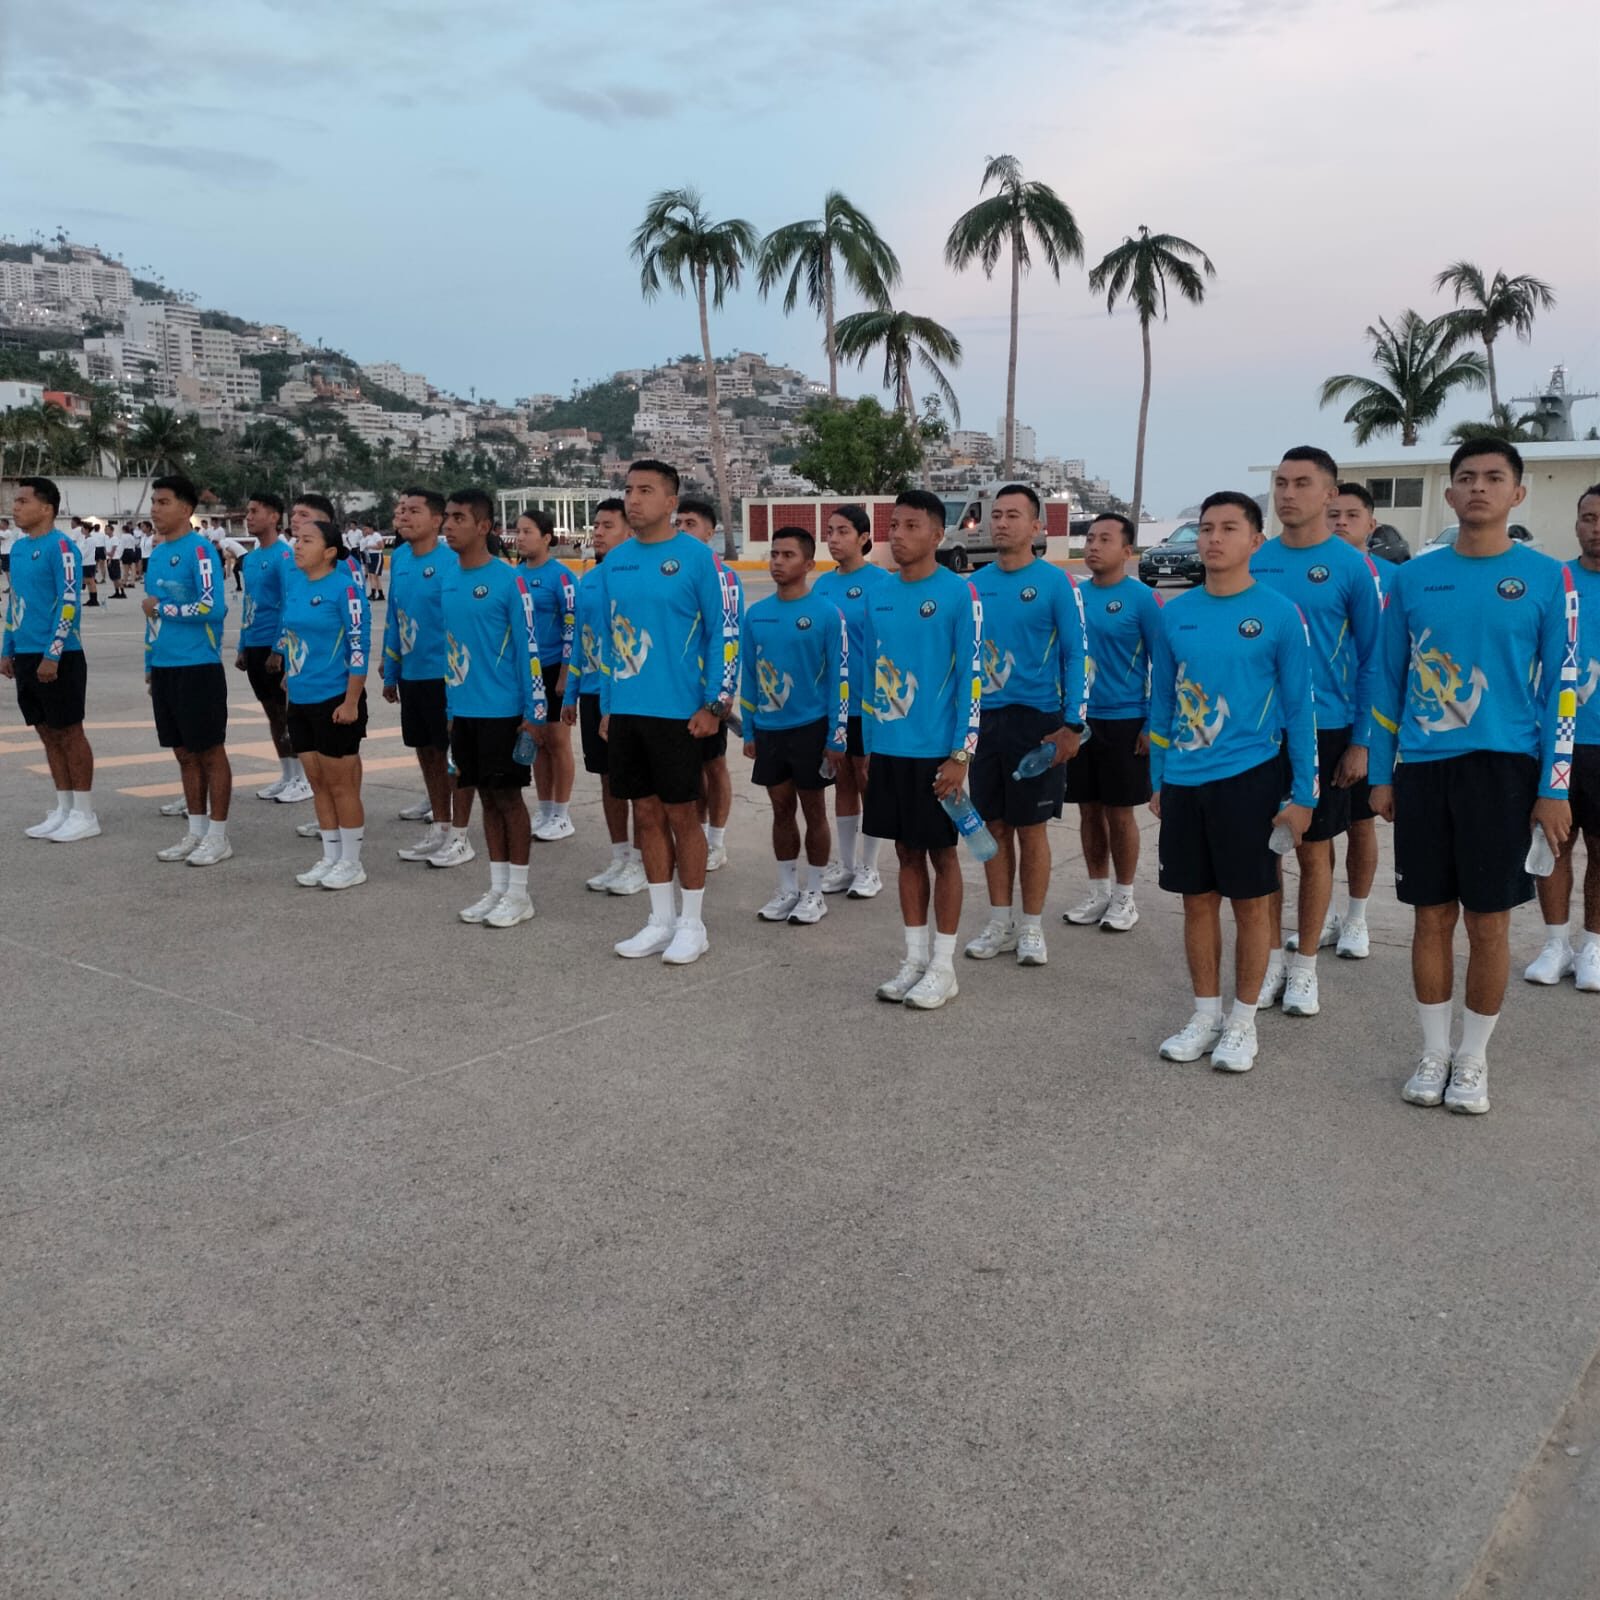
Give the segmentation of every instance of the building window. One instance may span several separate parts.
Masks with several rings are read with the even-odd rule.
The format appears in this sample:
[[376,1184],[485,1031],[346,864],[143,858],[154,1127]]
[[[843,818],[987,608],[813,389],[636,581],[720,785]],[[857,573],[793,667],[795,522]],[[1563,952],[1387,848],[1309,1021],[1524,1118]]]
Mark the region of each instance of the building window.
[[1367,480],[1367,487],[1373,498],[1375,507],[1388,508],[1394,505],[1394,480],[1390,478],[1376,478]]
[[1420,508],[1423,502],[1423,488],[1424,480],[1420,478],[1399,478],[1394,481],[1394,495],[1393,504],[1395,508]]

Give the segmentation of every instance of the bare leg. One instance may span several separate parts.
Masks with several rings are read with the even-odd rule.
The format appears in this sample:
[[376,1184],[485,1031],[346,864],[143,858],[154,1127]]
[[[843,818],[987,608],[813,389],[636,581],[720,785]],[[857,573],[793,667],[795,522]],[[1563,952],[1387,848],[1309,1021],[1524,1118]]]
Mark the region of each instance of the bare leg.
[[1080,804],[1080,837],[1087,875],[1092,882],[1109,878],[1112,857],[1107,808],[1096,801]]
[[1574,876],[1573,853],[1578,834],[1574,831],[1558,853],[1555,868],[1547,877],[1534,879],[1543,922],[1548,926],[1564,924],[1569,920]]
[[1365,900],[1370,898],[1376,875],[1379,854],[1375,819],[1368,819],[1351,823],[1348,835],[1346,865],[1349,893],[1352,899]]
[[1415,907],[1412,949],[1413,982],[1415,997],[1421,1004],[1449,1003],[1453,997],[1454,971],[1453,938],[1459,914],[1459,905],[1452,901],[1441,904]]
[[825,788],[799,791],[799,804],[805,820],[805,852],[808,865],[815,867],[826,867],[831,853],[832,843],[828,819]]
[[546,747],[541,747],[540,756],[547,758],[551,790],[549,798],[558,804],[566,804],[570,802],[575,779],[575,763],[570,729],[558,722],[552,722],[549,727]]
[[609,777],[602,774],[601,782],[602,809],[610,840],[613,845],[628,843],[628,802],[617,798],[612,794]]
[[1023,911],[1028,917],[1042,914],[1049,886],[1051,867],[1051,852],[1046,825],[1041,823],[1018,829],[1015,834],[1020,847],[1020,873]]
[[175,747],[174,753],[179,765],[187,810],[192,815],[205,814],[207,807],[207,779],[201,757],[182,747]]
[[898,894],[903,922],[906,927],[919,928],[927,925],[931,899],[928,852],[914,849],[897,843],[896,848],[899,863]]
[[1184,918],[1184,945],[1193,994],[1198,998],[1221,998],[1221,935],[1220,918],[1221,896],[1215,893],[1183,896]]
[[451,781],[449,777],[447,755],[444,750],[422,747],[415,751],[436,824],[443,823],[451,816]]
[[652,796],[633,801],[634,838],[642,859],[648,882],[655,884],[670,883],[674,871],[674,848],[672,834],[668,826],[665,808],[660,800]]
[[[231,765],[224,745],[220,744],[200,753],[197,758],[204,769],[206,791],[212,820],[218,822],[226,821],[231,803],[232,785]],[[359,757],[349,758],[359,762]]]
[[1465,911],[1464,918],[1469,942],[1465,1003],[1468,1009],[1483,1016],[1497,1015],[1502,1008],[1510,967],[1509,932],[1510,912],[1480,913]]
[[801,842],[797,819],[797,793],[793,782],[784,782],[767,789],[773,810],[771,834],[775,860],[780,862],[797,860],[800,852]]
[[1131,887],[1135,882],[1140,854],[1140,833],[1133,807],[1106,807],[1105,811],[1107,828],[1110,838],[1110,849],[1118,886]]
[[706,819],[711,827],[726,828],[731,812],[732,796],[731,777],[726,758],[719,758],[706,764],[704,770],[706,809]]
[[470,786],[466,787],[457,784],[452,791],[449,806],[451,826],[459,830],[464,830],[469,824],[476,790]]
[[1231,902],[1236,925],[1235,968],[1235,993],[1238,1000],[1248,1005],[1257,1005],[1269,958],[1273,927],[1270,895]]
[[957,847],[951,846],[928,852],[934,872],[933,900],[936,932],[953,937],[958,931],[963,900],[963,884]]
[[331,832],[339,827],[338,809],[335,794],[329,779],[325,758],[308,751],[301,759],[302,765],[312,789],[313,804],[319,829],[323,832]]
[[1016,869],[1016,856],[1014,835],[1010,826],[1002,821],[985,821],[987,826],[997,845],[997,853],[983,864],[990,905],[996,907],[1010,907],[1013,901],[1013,886]]
[[59,739],[69,781],[66,787],[78,793],[87,793],[92,789],[94,765],[92,750],[81,723],[60,732]]
[[705,887],[708,848],[704,833],[700,827],[696,804],[692,801],[663,807],[667,825],[670,829],[680,887],[694,892]]
[[63,731],[52,730],[39,723],[36,730],[46,755],[53,786],[58,793],[72,790],[68,769]]
[[328,789],[336,815],[336,825],[342,829],[364,829],[364,809],[361,792],[359,763],[354,756],[337,758],[321,758],[323,780]]
[[1586,849],[1586,869],[1584,883],[1584,927],[1587,932],[1600,934],[1600,832],[1586,832],[1584,836]]
[[1297,858],[1300,870],[1298,909],[1299,950],[1302,955],[1315,955],[1331,899],[1333,879],[1333,842],[1327,839],[1297,846]]

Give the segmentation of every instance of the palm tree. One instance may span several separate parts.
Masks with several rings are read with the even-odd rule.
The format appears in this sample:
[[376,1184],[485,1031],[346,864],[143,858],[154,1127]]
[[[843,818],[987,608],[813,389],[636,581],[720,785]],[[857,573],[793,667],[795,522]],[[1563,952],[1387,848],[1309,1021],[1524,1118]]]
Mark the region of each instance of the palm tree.
[[1215,268],[1204,252],[1184,238],[1163,234],[1152,235],[1147,226],[1140,225],[1138,239],[1127,238],[1090,271],[1088,285],[1094,293],[1106,292],[1108,313],[1113,313],[1117,300],[1125,295],[1139,316],[1143,352],[1143,378],[1136,444],[1136,459],[1130,516],[1136,524],[1140,513],[1148,411],[1151,388],[1151,324],[1158,312],[1164,322],[1167,318],[1168,281],[1191,304],[1201,305],[1206,294],[1204,277],[1215,277]]
[[1557,298],[1548,283],[1526,274],[1509,278],[1499,270],[1487,281],[1481,269],[1468,261],[1459,261],[1444,269],[1435,280],[1435,290],[1451,289],[1459,309],[1448,315],[1457,337],[1481,339],[1487,360],[1487,377],[1492,415],[1500,411],[1493,346],[1497,336],[1509,329],[1525,343],[1531,338],[1532,326],[1538,311],[1552,309]]
[[129,456],[144,462],[146,479],[134,511],[140,511],[155,475],[162,471],[181,471],[196,445],[195,435],[188,419],[169,408],[152,403],[141,408],[137,426],[128,444]]
[[1488,372],[1485,357],[1476,353],[1452,354],[1458,335],[1449,314],[1429,321],[1408,308],[1392,326],[1383,319],[1365,330],[1373,348],[1373,362],[1383,381],[1349,373],[1328,378],[1322,386],[1319,403],[1324,407],[1350,394],[1356,398],[1342,420],[1353,426],[1354,444],[1363,446],[1375,436],[1399,430],[1403,447],[1417,444],[1419,427],[1436,420],[1454,389],[1482,389]]
[[939,363],[959,365],[963,350],[956,336],[935,320],[886,307],[846,316],[837,323],[835,335],[838,358],[854,362],[860,369],[881,345],[884,357],[883,387],[894,394],[896,408],[914,423],[917,417],[911,382],[913,365],[919,363],[932,378],[939,394],[958,426],[961,419],[956,395]]
[[1491,420],[1484,422],[1461,422],[1451,428],[1446,436],[1447,443],[1460,443],[1490,438],[1502,439],[1511,444],[1541,442],[1546,438],[1537,413],[1531,412],[1518,416],[1513,414],[1508,407],[1502,406],[1493,412]]
[[1003,252],[1009,247],[1011,265],[1010,336],[1007,384],[1003,475],[1010,476],[1014,469],[1015,401],[1021,275],[1031,267],[1030,233],[1058,283],[1063,259],[1083,261],[1083,240],[1072,211],[1048,185],[1023,179],[1020,163],[1009,154],[988,159],[979,193],[995,182],[998,191],[963,214],[953,226],[945,244],[945,258],[952,270],[961,271],[976,260],[990,278]]
[[691,284],[698,308],[707,397],[708,425],[718,500],[724,528],[725,557],[731,560],[736,555],[725,443],[718,411],[716,370],[709,329],[709,308],[722,309],[727,292],[738,287],[742,271],[752,262],[758,247],[758,235],[750,223],[738,217],[714,223],[707,218],[700,193],[688,187],[658,192],[650,202],[632,241],[631,252],[640,263],[641,293],[648,302],[659,294],[664,282],[682,295]]
[[804,279],[806,300],[824,321],[824,347],[828,358],[830,398],[837,400],[836,293],[839,276],[874,305],[886,306],[900,278],[900,265],[892,249],[881,239],[868,218],[835,189],[825,197],[822,218],[791,223],[766,236],[760,247],[757,266],[760,293],[764,297],[789,273],[783,306],[786,315],[794,312]]

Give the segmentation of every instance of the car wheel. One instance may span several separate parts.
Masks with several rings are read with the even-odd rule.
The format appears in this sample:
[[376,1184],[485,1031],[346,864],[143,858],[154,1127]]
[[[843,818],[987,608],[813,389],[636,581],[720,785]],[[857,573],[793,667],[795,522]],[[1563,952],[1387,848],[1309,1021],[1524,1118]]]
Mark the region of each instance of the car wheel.
[[970,570],[970,563],[966,549],[962,547],[956,547],[950,554],[950,566],[953,571],[964,574]]

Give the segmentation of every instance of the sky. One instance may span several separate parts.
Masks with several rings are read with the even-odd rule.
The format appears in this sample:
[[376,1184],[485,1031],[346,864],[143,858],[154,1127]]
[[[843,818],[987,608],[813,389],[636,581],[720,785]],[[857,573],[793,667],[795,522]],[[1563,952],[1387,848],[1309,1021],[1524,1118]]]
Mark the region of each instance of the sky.
[[[899,306],[948,324],[965,347],[954,381],[965,425],[993,431],[1005,405],[1008,273],[948,272],[942,246],[953,220],[976,200],[986,158],[1009,152],[1073,208],[1091,265],[1142,224],[1195,241],[1218,269],[1203,308],[1179,304],[1156,330],[1145,503],[1166,516],[1222,485],[1255,487],[1246,470],[1303,441],[1350,453],[1341,410],[1316,406],[1323,377],[1366,368],[1365,326],[1381,316],[1446,309],[1431,280],[1456,259],[1546,278],[1560,297],[1529,343],[1497,346],[1502,395],[1527,393],[1560,360],[1575,387],[1600,388],[1600,129],[1594,90],[1600,11],[1559,0],[1165,0],[806,0],[588,0],[580,6],[546,0],[143,0],[0,1],[0,232],[16,239],[63,229],[221,310],[289,326],[366,361],[394,360],[448,389],[511,401],[699,350],[692,303],[642,300],[628,242],[652,193],[692,184],[714,217],[743,216],[762,230],[814,215],[836,187],[870,216],[903,262]],[[1082,458],[1123,495],[1130,489],[1141,369],[1137,321],[1088,293],[1085,268],[1069,263],[1059,284],[1038,264],[1022,288],[1018,418],[1036,428],[1041,452]],[[819,324],[802,306],[790,318],[747,283],[713,320],[717,353],[748,347],[825,377]],[[1487,415],[1487,397],[1466,396],[1423,439],[1438,444],[1451,421]],[[851,393],[879,393],[872,367],[846,373]],[[1579,430],[1600,422],[1600,401],[1577,410]]]

